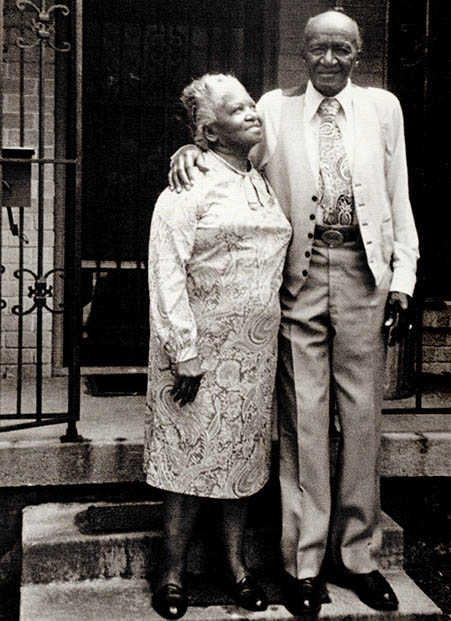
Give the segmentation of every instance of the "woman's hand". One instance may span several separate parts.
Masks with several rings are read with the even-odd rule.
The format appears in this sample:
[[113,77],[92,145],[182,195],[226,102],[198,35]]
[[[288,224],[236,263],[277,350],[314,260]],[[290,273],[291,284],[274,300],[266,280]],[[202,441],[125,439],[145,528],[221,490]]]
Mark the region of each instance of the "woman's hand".
[[188,190],[192,187],[194,180],[194,170],[196,167],[203,172],[210,170],[205,164],[203,151],[195,145],[184,145],[174,153],[170,161],[170,170],[168,176],[168,180],[170,189],[180,193],[183,189]]
[[175,373],[175,382],[170,394],[173,396],[175,402],[180,401],[180,406],[183,406],[187,403],[193,402],[197,394],[203,374],[200,366],[200,362],[198,357],[186,361],[177,363]]

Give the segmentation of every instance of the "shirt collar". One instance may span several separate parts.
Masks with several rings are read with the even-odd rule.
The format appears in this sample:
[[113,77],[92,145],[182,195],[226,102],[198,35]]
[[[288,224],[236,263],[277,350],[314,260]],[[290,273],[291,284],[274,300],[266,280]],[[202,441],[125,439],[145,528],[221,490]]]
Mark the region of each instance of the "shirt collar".
[[[313,85],[309,79],[305,95],[305,110],[307,123],[311,121],[317,112],[318,108],[324,97]],[[339,102],[345,115],[345,119],[348,120],[351,118],[352,110],[352,84],[349,78],[346,85],[335,97]]]

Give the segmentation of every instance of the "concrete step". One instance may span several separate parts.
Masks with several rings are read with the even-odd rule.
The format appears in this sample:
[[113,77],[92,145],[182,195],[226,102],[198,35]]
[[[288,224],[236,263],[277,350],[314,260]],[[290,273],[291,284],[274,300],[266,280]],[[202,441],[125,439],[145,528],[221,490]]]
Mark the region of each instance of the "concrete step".
[[[156,569],[162,540],[160,502],[113,504],[109,503],[79,504],[47,504],[25,507],[23,514],[22,541],[22,585],[114,578],[145,578]],[[246,539],[246,559],[249,567],[266,570],[276,568],[279,558],[279,537],[276,529],[248,529]],[[383,515],[383,542],[380,563],[382,569],[402,569],[403,555],[403,530],[387,516]],[[209,570],[221,553],[217,537],[200,532],[193,542],[188,570],[193,573],[201,573]]]
[[[83,393],[81,419],[78,428],[84,439],[81,443],[62,443],[59,438],[64,431],[64,426],[52,425],[0,434],[0,487],[80,485],[135,482],[144,480],[143,466],[143,397],[91,397]],[[423,414],[383,414],[382,419],[382,437],[380,471],[382,477],[400,477],[451,476],[451,439],[450,416],[446,414],[436,414],[432,412]],[[67,378],[49,378],[45,388],[45,398],[65,389],[59,381],[67,382]],[[439,408],[450,404],[450,400],[444,400],[442,394],[431,393],[422,405],[432,408]],[[9,402],[14,409],[15,392],[5,396],[4,389],[9,385],[3,382],[1,398],[7,413]],[[414,407],[414,397],[405,402],[385,402],[385,407]],[[274,442],[275,452],[278,445]],[[31,390],[29,385],[25,391]]]
[[[151,606],[151,595],[148,582],[144,580],[114,578],[109,580],[100,580],[66,583],[32,584],[24,585],[21,590],[21,604],[20,621],[161,621],[161,617],[154,612]],[[440,611],[422,592],[405,573],[400,571],[385,573],[398,596],[400,603],[399,611],[392,613],[383,613],[372,610],[359,601],[352,592],[333,585],[329,585],[330,603],[323,605],[319,618],[324,620],[359,621],[388,620],[419,621],[433,621],[444,618]],[[190,606],[183,619],[187,621],[238,621],[242,620],[269,621],[283,621],[294,618],[283,606],[271,604],[266,612],[252,613],[231,605]]]

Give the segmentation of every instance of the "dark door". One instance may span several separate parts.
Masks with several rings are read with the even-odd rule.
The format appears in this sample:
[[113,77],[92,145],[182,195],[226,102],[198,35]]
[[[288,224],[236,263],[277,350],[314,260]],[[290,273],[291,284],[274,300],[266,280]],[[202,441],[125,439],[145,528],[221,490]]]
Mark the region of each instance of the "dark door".
[[181,91],[191,78],[209,71],[234,71],[255,97],[261,94],[263,71],[262,60],[263,2],[247,0],[84,0],[84,84],[83,107],[84,142],[83,193],[83,250],[84,334],[81,363],[86,366],[143,365],[147,360],[148,323],[146,266],[148,233],[153,204],[166,183],[169,157],[178,146],[190,140],[179,98]]
[[441,0],[397,0],[390,3],[389,26],[389,51],[388,66],[389,88],[400,97],[405,116],[406,134],[411,190],[411,197],[419,232],[421,257],[420,266],[425,295],[429,298],[451,300],[451,230],[449,224],[449,202],[447,197],[451,181],[451,134],[448,116],[451,109],[451,49],[448,43],[451,30],[451,11],[448,3]]

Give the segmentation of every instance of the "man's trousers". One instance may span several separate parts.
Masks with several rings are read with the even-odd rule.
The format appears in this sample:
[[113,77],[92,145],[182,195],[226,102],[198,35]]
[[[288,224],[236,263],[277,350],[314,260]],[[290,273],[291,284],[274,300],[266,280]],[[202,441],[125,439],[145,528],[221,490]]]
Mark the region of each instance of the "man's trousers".
[[[282,552],[285,570],[298,579],[318,576],[329,540],[334,562],[353,572],[366,573],[376,569],[375,553],[380,543],[379,516],[379,481],[377,466],[380,441],[380,423],[385,354],[383,327],[384,310],[391,277],[389,268],[380,287],[375,287],[361,240],[331,247],[320,241],[314,243],[308,277],[297,297],[293,298],[284,289],[281,296],[283,317],[281,327],[278,376],[278,398],[280,457],[280,477],[282,500]],[[342,437],[332,495],[330,481],[329,433],[329,386],[332,378]]]

